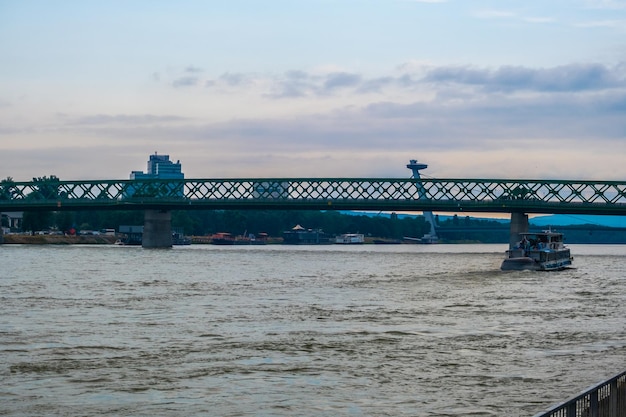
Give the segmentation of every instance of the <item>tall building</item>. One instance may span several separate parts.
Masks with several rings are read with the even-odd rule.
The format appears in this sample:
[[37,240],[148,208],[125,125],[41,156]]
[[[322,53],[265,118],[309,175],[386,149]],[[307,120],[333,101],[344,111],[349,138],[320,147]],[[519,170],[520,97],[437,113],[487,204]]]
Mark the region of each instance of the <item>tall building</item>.
[[130,175],[130,180],[139,179],[184,179],[184,175],[181,171],[182,168],[179,160],[175,163],[169,160],[169,155],[158,155],[155,151],[155,155],[150,155],[147,165],[147,172],[139,171],[132,171]]
[[[155,155],[150,155],[147,165],[147,172],[139,171],[132,171],[130,175],[130,179],[135,181],[149,179],[149,180],[160,179],[167,180],[180,179],[184,179],[184,175],[182,172],[182,167],[180,161],[174,162],[170,161],[169,155],[158,155],[155,151]],[[140,196],[145,197],[181,197],[184,195],[183,184],[175,184],[165,188],[159,186],[153,182],[145,183],[138,182],[128,185],[124,193],[126,197],[136,197]]]

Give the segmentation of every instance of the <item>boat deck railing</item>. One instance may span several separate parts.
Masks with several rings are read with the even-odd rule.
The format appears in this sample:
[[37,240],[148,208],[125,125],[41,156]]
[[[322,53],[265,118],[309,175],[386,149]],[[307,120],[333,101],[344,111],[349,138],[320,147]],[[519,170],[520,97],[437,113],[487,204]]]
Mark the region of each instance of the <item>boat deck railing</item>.
[[538,413],[533,417],[626,417],[626,370],[607,380],[593,386],[562,403],[556,405],[545,411]]

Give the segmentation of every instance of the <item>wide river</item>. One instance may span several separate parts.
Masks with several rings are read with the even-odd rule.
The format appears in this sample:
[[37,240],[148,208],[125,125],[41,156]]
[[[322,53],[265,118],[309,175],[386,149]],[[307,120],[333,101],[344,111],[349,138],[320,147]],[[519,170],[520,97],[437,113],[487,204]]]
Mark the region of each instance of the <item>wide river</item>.
[[559,272],[501,272],[499,268],[506,245],[441,245],[285,246],[230,246],[195,245],[167,250],[147,250],[137,247],[86,245],[64,246],[0,245],[0,416],[25,416],[530,416],[626,369],[626,246],[571,246],[576,268]]

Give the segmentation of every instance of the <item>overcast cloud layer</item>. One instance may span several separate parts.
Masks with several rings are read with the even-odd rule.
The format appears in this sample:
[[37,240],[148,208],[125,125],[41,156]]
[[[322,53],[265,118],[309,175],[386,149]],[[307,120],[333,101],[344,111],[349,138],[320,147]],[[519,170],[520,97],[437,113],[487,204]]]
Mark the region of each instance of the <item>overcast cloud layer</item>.
[[144,170],[149,153],[159,152],[181,162],[187,178],[261,177],[408,177],[411,173],[403,166],[412,158],[430,164],[427,174],[436,177],[626,180],[626,0],[482,1],[339,0],[273,1],[261,7],[260,2],[162,1],[61,2],[0,0],[0,154],[0,177],[26,181],[36,176],[56,175],[62,179],[124,179],[133,170]]

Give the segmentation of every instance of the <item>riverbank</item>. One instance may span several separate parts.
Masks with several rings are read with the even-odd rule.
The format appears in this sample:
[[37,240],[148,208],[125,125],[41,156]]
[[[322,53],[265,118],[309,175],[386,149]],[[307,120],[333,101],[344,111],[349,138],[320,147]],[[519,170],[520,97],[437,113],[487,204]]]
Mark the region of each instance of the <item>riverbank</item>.
[[114,236],[104,235],[85,235],[75,236],[53,235],[32,235],[8,234],[3,236],[3,244],[56,244],[60,245],[71,244],[113,244],[118,239]]

